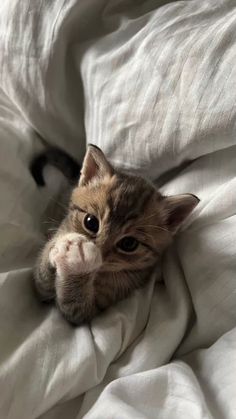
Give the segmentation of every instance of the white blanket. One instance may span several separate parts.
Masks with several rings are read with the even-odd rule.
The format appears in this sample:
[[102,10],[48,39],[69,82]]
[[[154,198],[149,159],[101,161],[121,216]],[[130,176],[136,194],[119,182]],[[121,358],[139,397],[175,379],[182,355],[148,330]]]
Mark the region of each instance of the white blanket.
[[[106,419],[160,419],[234,419],[236,415],[236,197],[236,64],[236,4],[234,0],[159,1],[151,0],[0,0],[0,234],[0,419],[62,419],[67,418]],[[115,165],[146,175],[156,181],[165,194],[192,192],[200,197],[200,203],[165,256],[163,264],[164,285],[152,278],[148,286],[94,320],[90,326],[73,328],[65,322],[54,307],[40,305],[35,298],[31,285],[33,263],[43,237],[43,217],[50,199],[49,192],[36,188],[28,169],[30,159],[42,145],[33,132],[33,128],[49,143],[62,147],[81,161],[87,141],[99,145]]]

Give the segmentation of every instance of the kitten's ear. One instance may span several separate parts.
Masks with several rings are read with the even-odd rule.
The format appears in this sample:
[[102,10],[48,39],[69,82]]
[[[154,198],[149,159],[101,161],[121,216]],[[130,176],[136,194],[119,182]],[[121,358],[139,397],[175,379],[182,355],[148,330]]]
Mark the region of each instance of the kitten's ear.
[[79,182],[79,186],[83,186],[90,182],[93,178],[102,178],[107,175],[112,177],[114,170],[110,164],[101,150],[96,146],[89,144],[82,166],[80,179]]
[[172,196],[164,198],[165,207],[167,215],[167,225],[169,230],[174,234],[175,234],[182,223],[188,216],[198,204],[200,200],[194,195],[190,194],[182,194],[180,195]]

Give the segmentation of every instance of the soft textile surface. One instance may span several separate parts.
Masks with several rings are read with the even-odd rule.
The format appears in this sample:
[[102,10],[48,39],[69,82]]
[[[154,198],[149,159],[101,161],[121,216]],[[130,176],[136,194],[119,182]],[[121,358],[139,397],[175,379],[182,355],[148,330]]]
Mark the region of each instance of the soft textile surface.
[[[121,0],[1,0],[0,5],[0,222],[1,230],[0,253],[0,417],[5,419],[34,418],[52,419],[77,418],[96,419],[169,418],[173,419],[236,418],[236,239],[236,147],[235,132],[236,110],[236,5],[234,0],[159,1]],[[148,286],[94,320],[90,326],[71,328],[61,317],[56,308],[39,305],[31,289],[32,268],[35,256],[42,242],[44,226],[42,222],[50,197],[49,191],[37,189],[28,171],[29,160],[42,146],[41,140],[32,133],[35,129],[48,143],[60,146],[81,160],[87,141],[99,145],[116,165],[146,175],[156,181],[165,193],[193,192],[201,198],[201,202],[166,255],[163,264],[163,282],[155,282],[156,272]]]

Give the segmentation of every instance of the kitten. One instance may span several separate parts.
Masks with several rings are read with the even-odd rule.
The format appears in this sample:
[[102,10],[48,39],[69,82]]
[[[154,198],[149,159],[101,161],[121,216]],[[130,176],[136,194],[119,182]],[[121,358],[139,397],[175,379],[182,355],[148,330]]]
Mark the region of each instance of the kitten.
[[102,152],[98,147],[90,145],[85,156],[78,185],[73,188],[67,214],[54,235],[45,245],[38,258],[34,275],[35,288],[43,301],[55,300],[63,316],[71,323],[78,324],[89,321],[102,310],[129,296],[132,291],[146,284],[150,276],[151,271],[168,245],[181,224],[200,201],[195,195],[187,194],[168,197],[162,196],[151,183],[141,177],[135,176],[121,172],[112,167]]

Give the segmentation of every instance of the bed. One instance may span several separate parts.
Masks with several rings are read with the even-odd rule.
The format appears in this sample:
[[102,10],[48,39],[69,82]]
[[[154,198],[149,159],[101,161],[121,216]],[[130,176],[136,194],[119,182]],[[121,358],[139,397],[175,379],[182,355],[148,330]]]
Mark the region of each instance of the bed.
[[[0,6],[0,229],[0,419],[81,419],[158,419],[234,419],[236,415],[236,214],[236,3],[232,0],[161,1],[155,0],[24,0],[2,0]],[[100,146],[114,165],[149,177],[166,194],[189,192],[196,194],[202,200],[164,256],[161,276],[155,271],[148,285],[92,321],[91,325],[73,328],[63,320],[55,307],[41,304],[36,300],[32,288],[32,269],[36,255],[43,241],[43,222],[51,197],[47,189],[36,186],[29,172],[31,158],[48,143],[64,149],[81,162],[88,142]]]

